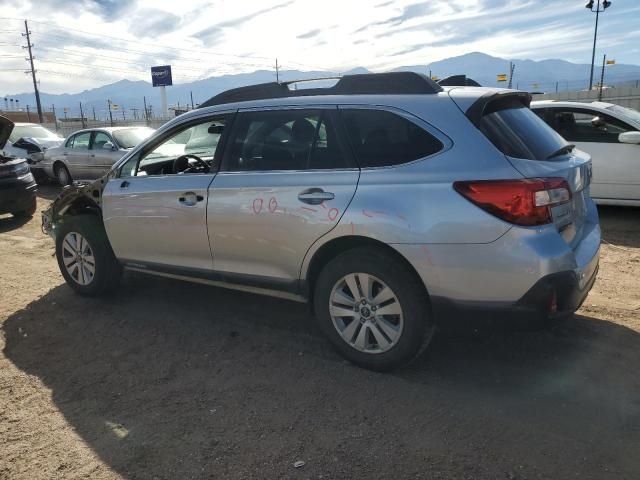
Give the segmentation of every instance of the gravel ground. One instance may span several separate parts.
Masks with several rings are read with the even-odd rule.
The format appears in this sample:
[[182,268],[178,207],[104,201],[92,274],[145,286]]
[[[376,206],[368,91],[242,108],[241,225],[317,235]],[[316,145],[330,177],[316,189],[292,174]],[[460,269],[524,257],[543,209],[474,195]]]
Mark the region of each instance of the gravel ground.
[[[296,303],[140,275],[126,275],[122,288],[107,298],[86,300],[65,286],[56,264],[51,240],[40,232],[38,217],[22,224],[9,217],[0,217],[0,479],[101,478],[308,478],[609,479],[640,479],[640,209],[601,208],[604,242],[598,280],[579,314],[549,330],[437,333],[430,350],[411,366],[391,374],[379,374],[356,368],[343,361],[316,332],[306,307]],[[38,203],[43,210],[56,195],[56,188],[44,187]]]

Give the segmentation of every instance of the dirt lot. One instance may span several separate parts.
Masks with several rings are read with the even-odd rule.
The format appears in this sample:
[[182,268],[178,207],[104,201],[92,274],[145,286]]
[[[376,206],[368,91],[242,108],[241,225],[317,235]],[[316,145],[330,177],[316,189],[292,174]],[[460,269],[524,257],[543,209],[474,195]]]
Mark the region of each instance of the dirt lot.
[[[54,259],[52,242],[40,232],[38,217],[21,225],[9,217],[0,218],[0,321],[2,325],[0,364],[0,479],[90,478],[489,478],[493,479],[640,478],[640,209],[602,208],[601,213],[604,239],[599,279],[578,316],[550,330],[522,332],[438,333],[431,349],[411,367],[392,374],[376,374],[344,363],[315,331],[305,306],[275,299],[142,276],[127,275],[121,289],[110,297],[96,300],[77,297],[64,284]],[[43,209],[57,193],[52,187],[43,189],[39,203]],[[299,469],[292,466],[299,459],[306,463]]]

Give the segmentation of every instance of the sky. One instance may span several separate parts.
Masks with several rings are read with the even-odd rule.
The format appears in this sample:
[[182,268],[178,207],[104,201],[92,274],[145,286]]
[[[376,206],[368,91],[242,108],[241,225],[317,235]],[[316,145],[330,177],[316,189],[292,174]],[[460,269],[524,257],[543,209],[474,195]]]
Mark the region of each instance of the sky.
[[[383,71],[405,65],[425,65],[441,59],[477,51],[504,58],[536,60],[558,58],[578,63],[590,63],[595,15],[585,8],[585,0],[374,0],[54,0],[0,0],[0,92],[22,93],[33,89],[25,56],[24,19],[29,20],[40,90],[50,93],[74,93],[123,79],[150,81],[149,66],[171,64],[175,83],[186,82],[217,75],[275,69],[276,57],[282,70],[320,70],[340,73],[359,66],[375,71]],[[612,6],[600,17],[598,52],[604,51],[619,63],[640,64],[640,0],[612,0]]]

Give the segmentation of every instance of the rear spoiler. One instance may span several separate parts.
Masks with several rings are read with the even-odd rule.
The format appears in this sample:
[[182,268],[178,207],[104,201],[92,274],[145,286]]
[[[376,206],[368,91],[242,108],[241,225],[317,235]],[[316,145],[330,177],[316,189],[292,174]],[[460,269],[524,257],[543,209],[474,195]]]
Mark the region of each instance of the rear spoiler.
[[483,116],[498,110],[510,107],[515,108],[524,107],[529,108],[532,98],[531,94],[527,92],[506,90],[501,92],[491,92],[484,95],[477,99],[467,110],[465,114],[474,125],[478,127]]

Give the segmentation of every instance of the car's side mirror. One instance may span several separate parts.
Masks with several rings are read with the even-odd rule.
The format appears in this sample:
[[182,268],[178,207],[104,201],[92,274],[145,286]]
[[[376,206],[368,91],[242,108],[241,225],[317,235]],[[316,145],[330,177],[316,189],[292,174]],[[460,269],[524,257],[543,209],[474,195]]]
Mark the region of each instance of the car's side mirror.
[[628,131],[630,132],[626,132],[619,134],[618,139],[619,143],[634,144],[640,144],[640,131]]
[[102,148],[106,150],[110,150],[112,151],[116,150],[116,148],[114,144],[110,142],[106,142],[103,146]]
[[592,126],[597,128],[601,128],[606,126],[606,122],[598,116],[595,116],[591,121]]

